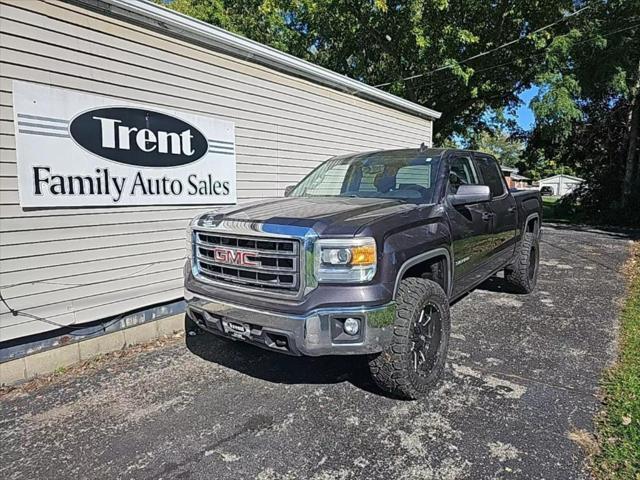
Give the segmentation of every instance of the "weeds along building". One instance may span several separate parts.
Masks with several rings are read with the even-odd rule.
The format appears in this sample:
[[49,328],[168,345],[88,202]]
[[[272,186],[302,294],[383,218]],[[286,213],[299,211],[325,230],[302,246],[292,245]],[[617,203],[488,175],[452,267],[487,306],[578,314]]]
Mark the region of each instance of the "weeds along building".
[[0,0],[0,288],[4,302],[0,307],[0,362],[25,354],[24,344],[35,350],[180,313],[186,225],[191,217],[216,205],[282,196],[286,186],[295,183],[327,157],[352,152],[431,144],[432,122],[439,113],[249,40],[146,1],[108,0]]

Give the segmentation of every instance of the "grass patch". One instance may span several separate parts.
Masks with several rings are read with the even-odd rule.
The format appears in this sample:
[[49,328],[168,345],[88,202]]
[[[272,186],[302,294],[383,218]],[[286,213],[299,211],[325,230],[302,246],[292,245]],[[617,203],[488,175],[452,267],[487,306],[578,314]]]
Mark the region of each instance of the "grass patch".
[[563,200],[561,197],[553,196],[542,196],[543,208],[543,218],[545,221],[549,221],[561,223],[578,223],[584,220],[584,216],[576,205],[566,199]]
[[615,365],[605,373],[602,383],[604,398],[604,409],[597,419],[597,438],[600,451],[593,456],[594,473],[597,479],[618,480],[640,480],[640,242],[636,242],[632,248],[632,254],[625,271],[629,281],[629,294],[622,312],[619,336],[619,354]]
[[578,224],[584,224],[598,226],[613,226],[637,228],[640,223],[640,210],[632,208],[622,209],[616,201],[606,205],[597,207],[585,205],[570,196],[561,197],[553,196],[542,196],[543,212],[543,217],[544,221],[559,223]]

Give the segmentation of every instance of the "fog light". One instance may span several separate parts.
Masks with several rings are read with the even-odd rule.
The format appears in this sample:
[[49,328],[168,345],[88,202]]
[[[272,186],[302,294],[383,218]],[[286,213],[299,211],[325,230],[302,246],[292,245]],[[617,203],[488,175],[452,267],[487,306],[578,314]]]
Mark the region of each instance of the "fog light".
[[344,326],[343,326],[345,333],[346,333],[353,336],[359,333],[360,323],[358,319],[352,318],[347,318],[344,322]]

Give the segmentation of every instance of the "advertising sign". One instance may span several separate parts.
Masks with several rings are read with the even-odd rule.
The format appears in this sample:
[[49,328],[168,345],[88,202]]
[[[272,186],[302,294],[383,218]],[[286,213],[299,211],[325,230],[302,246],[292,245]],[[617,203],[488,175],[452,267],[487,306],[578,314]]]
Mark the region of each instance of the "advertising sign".
[[24,207],[65,207],[210,204],[232,204],[236,202],[236,171],[234,123],[207,116],[147,106],[96,95],[22,82],[13,81],[13,92],[20,205]]

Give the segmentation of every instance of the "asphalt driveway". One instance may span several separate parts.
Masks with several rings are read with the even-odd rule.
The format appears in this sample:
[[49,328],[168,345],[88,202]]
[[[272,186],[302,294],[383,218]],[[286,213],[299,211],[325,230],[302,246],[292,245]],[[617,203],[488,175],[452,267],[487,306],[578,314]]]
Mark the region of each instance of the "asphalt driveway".
[[257,478],[262,480],[329,479],[588,478],[583,466],[584,453],[571,437],[583,430],[592,431],[592,417],[598,409],[597,385],[600,374],[615,353],[616,317],[624,287],[619,271],[630,245],[627,234],[546,226],[543,238],[541,276],[535,294],[520,296],[503,293],[501,279],[493,279],[452,307],[453,336],[445,378],[424,402],[402,402],[382,396],[369,382],[361,360],[350,358],[303,359],[283,356],[203,335],[178,339],[159,349],[105,362],[87,373],[60,376],[55,382],[33,389],[18,389],[0,398],[0,477],[8,479],[56,478],[217,479]]

